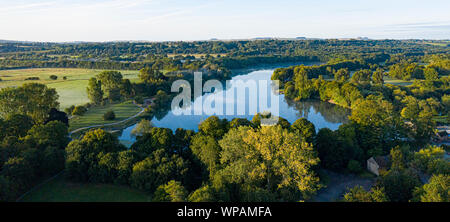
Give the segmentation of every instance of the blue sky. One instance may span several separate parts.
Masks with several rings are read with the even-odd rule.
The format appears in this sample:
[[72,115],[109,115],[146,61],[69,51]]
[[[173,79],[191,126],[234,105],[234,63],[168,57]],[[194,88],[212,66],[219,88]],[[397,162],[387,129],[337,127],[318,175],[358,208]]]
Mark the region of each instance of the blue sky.
[[168,40],[204,40],[213,38],[228,39],[263,37],[295,37],[302,36],[314,38],[342,38],[364,36],[376,39],[392,38],[399,39],[415,38],[422,39],[450,39],[450,0],[429,0],[425,1],[407,0],[379,0],[375,1],[349,0],[332,1],[328,0],[303,1],[299,0],[189,0],[0,0],[0,39],[40,41],[93,41],[138,40],[163,41]]

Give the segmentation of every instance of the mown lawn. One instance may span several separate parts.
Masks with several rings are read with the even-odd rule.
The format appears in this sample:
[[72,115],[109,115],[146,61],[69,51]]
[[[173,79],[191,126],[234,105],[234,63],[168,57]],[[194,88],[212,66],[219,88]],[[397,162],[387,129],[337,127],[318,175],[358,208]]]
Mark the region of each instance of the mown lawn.
[[87,184],[75,183],[64,180],[61,175],[53,180],[43,185],[25,196],[21,201],[24,202],[146,202],[151,201],[150,196],[144,192],[129,187],[110,184]]
[[[36,82],[45,84],[50,87],[56,89],[60,97],[59,99],[60,105],[62,109],[66,108],[72,105],[80,105],[89,102],[86,91],[88,80],[104,70],[92,69],[59,68],[35,68],[33,69],[0,70],[0,77],[3,81],[0,81],[0,88],[11,86],[20,86],[25,83],[32,82]],[[128,70],[121,70],[123,77],[129,79],[133,82],[138,81],[138,71]],[[41,80],[24,80],[29,77],[39,77]],[[58,80],[51,80],[49,75],[54,75],[58,76]],[[68,78],[63,81],[63,77]]]
[[[69,131],[88,126],[104,124],[113,123],[121,121],[130,117],[136,114],[141,111],[141,108],[133,104],[131,100],[120,103],[114,104],[109,104],[104,106],[98,107],[92,107],[82,116],[78,116],[71,118],[69,122],[70,128],[69,126]],[[103,118],[103,114],[110,110],[114,111],[116,118],[113,120],[105,121]]]

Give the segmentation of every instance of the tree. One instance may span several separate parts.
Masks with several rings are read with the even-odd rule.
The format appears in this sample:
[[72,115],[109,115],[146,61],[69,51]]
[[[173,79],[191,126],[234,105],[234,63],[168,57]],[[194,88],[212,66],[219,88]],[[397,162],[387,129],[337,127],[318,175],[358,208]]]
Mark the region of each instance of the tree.
[[397,147],[392,148],[390,152],[391,160],[391,169],[402,170],[406,168],[405,159],[404,155],[403,155],[402,151],[399,146],[395,146]]
[[91,181],[97,181],[97,177],[99,173],[98,169],[96,168],[102,156],[100,153],[104,154],[112,152],[118,152],[126,150],[126,149],[118,140],[116,136],[101,129],[88,131],[80,140],[72,140],[66,148],[66,176],[71,180],[84,182]]
[[3,164],[1,171],[1,175],[5,177],[9,182],[9,191],[11,196],[15,197],[27,189],[31,186],[35,178],[35,169],[31,165],[25,158],[21,157],[13,157]]
[[131,184],[133,187],[144,190],[149,192],[153,192],[161,185],[173,180],[183,181],[184,180],[188,170],[187,166],[187,162],[185,161],[179,156],[175,154],[172,155],[163,149],[159,149],[152,152],[148,157],[141,161],[136,163],[133,167],[132,173],[130,178]]
[[139,78],[146,83],[150,83],[150,82],[159,80],[164,79],[164,75],[158,70],[153,68],[144,68],[139,71]]
[[384,83],[383,76],[384,78],[384,73],[383,69],[379,68],[374,72],[373,71],[372,78],[372,82],[375,84],[382,84]]
[[420,181],[417,175],[409,169],[403,170],[392,169],[388,171],[388,173],[382,177],[379,183],[381,187],[384,187],[386,194],[391,201],[396,202],[406,202],[410,200],[413,196],[413,192],[416,187],[421,185]]
[[58,96],[59,97],[55,89],[49,88],[46,85],[37,83],[26,83],[21,87],[13,88],[9,87],[0,89],[0,116],[5,118],[11,115],[16,114],[21,114],[30,116],[33,120],[35,122],[41,123],[45,121],[51,108],[59,108]]
[[25,136],[28,131],[33,125],[33,121],[29,116],[21,114],[12,114],[6,119],[4,124],[5,128],[4,132],[5,136],[12,136],[21,137]]
[[302,137],[304,141],[307,142],[311,143],[315,139],[316,133],[314,124],[313,124],[305,118],[299,118],[301,119],[297,119],[291,126],[291,130],[296,133],[300,135],[301,139]]
[[349,119],[357,124],[358,136],[359,144],[362,149],[366,151],[369,151],[368,156],[383,154],[378,151],[388,150],[396,143],[394,142],[399,140],[402,134],[403,125],[398,115],[394,110],[394,106],[389,102],[380,98],[375,97],[371,95],[364,99],[359,100],[352,105],[352,113]]
[[77,106],[73,109],[72,114],[72,115],[76,116],[80,116],[84,115],[87,111],[87,108],[84,106],[80,105],[78,106]]
[[136,136],[141,136],[145,134],[146,133],[150,133],[153,126],[150,120],[144,119],[142,119],[136,126],[132,131],[132,134]]
[[449,202],[450,200],[450,176],[441,174],[437,175],[433,175],[430,179],[428,183],[419,188],[417,188],[414,192],[414,196],[415,201],[426,202]]
[[168,184],[160,185],[155,192],[153,199],[153,201],[162,202],[185,202],[187,198],[187,192],[186,190],[179,181],[172,180],[167,183]]
[[252,122],[251,123],[248,119],[242,118],[234,118],[231,122],[230,120],[229,127],[232,128],[238,128],[240,126],[251,126],[253,125]]
[[65,165],[65,152],[63,149],[56,147],[50,146],[46,148],[45,149],[43,153],[42,170],[45,174],[45,175],[52,176],[59,172],[63,170]]
[[117,173],[117,177],[115,178],[115,182],[119,184],[127,184],[127,186],[130,182],[130,178],[132,173],[133,167],[134,164],[139,161],[138,156],[138,155],[135,151],[131,150],[126,150],[118,153],[117,158],[117,163],[116,167]]
[[92,103],[98,105],[102,103],[103,99],[103,94],[101,81],[96,79],[97,78],[93,77],[89,80],[87,90],[88,97]]
[[25,138],[25,140],[29,140],[33,141],[40,147],[44,149],[51,146],[60,149],[64,149],[69,142],[68,133],[68,127],[64,123],[57,121],[53,121],[43,125],[35,125],[29,130],[27,134],[28,134]]
[[349,78],[350,80],[350,73],[347,68],[342,68],[338,70],[334,73],[334,79],[337,81],[344,82],[348,81]]
[[370,77],[372,76],[372,72],[370,70],[366,69],[362,69],[357,71],[352,75],[351,81],[352,83],[361,84],[366,84],[370,82]]
[[96,77],[101,83],[103,87],[104,93],[107,97],[114,101],[117,100],[117,94],[120,98],[120,87],[122,83],[122,78],[123,78],[121,73],[117,71],[104,71],[99,74]]
[[201,162],[207,166],[211,177],[215,172],[219,165],[219,156],[221,149],[215,138],[211,136],[198,133],[192,139],[190,148],[192,152]]
[[114,111],[110,110],[108,111],[105,113],[104,112],[103,119],[106,121],[114,120],[116,117]]
[[69,121],[67,115],[67,113],[56,110],[58,109],[52,108],[49,113],[48,116],[48,117],[44,122],[44,124],[46,124],[52,121],[58,121],[63,123],[67,126],[69,126]]
[[170,153],[174,151],[174,147],[173,145],[174,141],[174,137],[172,132],[173,131],[167,128],[163,128],[153,127],[149,132],[144,134],[140,137],[138,137],[137,141],[132,145],[130,149],[135,151],[144,156],[147,156],[156,150],[161,149],[167,150]]
[[233,183],[258,187],[268,192],[279,193],[280,195],[284,192],[283,198],[294,200],[299,200],[298,193],[302,193],[305,199],[317,190],[318,186],[318,179],[310,168],[317,165],[319,160],[316,156],[311,144],[301,141],[300,137],[279,126],[263,126],[259,129],[254,129],[246,127],[240,127],[236,129],[231,129],[219,142],[222,149],[220,162],[224,168],[217,173],[224,175],[225,180]]
[[437,80],[439,77],[439,73],[432,67],[429,66],[424,69],[424,76],[426,80],[431,80],[429,81]]
[[188,201],[191,202],[211,202],[216,201],[216,199],[214,195],[214,191],[212,187],[208,185],[206,185],[199,188],[193,192],[188,196]]
[[123,78],[122,83],[120,86],[120,94],[125,98],[131,98],[134,94],[133,86],[132,85],[129,79],[124,79]]
[[319,130],[316,139],[316,147],[319,157],[321,161],[321,164],[324,168],[338,170],[344,169],[347,166],[349,159],[346,155],[350,154],[346,151],[345,147],[340,144],[338,140],[338,135],[333,131],[327,128],[323,128]]
[[344,196],[343,200],[346,202],[385,202],[389,201],[389,200],[385,193],[383,188],[372,188],[370,192],[366,191],[362,186],[354,186],[356,187],[350,188],[348,192],[344,194]]
[[203,134],[211,136],[216,139],[220,139],[228,130],[228,123],[226,119],[220,119],[216,116],[210,116],[198,125],[199,132],[202,132]]
[[294,79],[295,87],[298,93],[298,97],[297,98],[301,100],[310,98],[313,94],[313,90],[311,82],[309,79],[307,70],[303,67],[300,67],[294,71],[295,73]]
[[359,162],[355,160],[351,160],[349,161],[348,162],[347,169],[352,173],[359,173],[363,171],[363,169],[360,163],[361,162]]

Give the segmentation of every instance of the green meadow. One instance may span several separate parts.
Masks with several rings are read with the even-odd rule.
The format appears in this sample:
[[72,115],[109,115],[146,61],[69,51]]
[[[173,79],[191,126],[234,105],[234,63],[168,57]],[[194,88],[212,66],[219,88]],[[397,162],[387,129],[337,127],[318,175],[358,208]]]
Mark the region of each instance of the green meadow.
[[[45,84],[49,87],[57,90],[59,96],[60,108],[63,109],[73,105],[81,105],[89,102],[86,91],[88,80],[104,70],[92,69],[62,68],[34,68],[31,69],[0,70],[0,88],[6,87],[19,86],[29,82],[36,82]],[[134,70],[120,70],[124,78],[129,79],[133,82],[138,80],[138,71]],[[24,80],[30,77],[39,77],[39,80]],[[59,78],[56,80],[51,80],[50,76],[55,75]],[[66,76],[66,80],[62,79]]]
[[[140,112],[141,108],[133,104],[131,100],[120,103],[114,104],[109,104],[104,106],[94,107],[89,108],[87,112],[82,116],[76,116],[70,119],[69,126],[70,124],[69,131],[71,131],[80,128],[95,125],[114,123],[124,120]],[[110,110],[114,111],[116,118],[113,120],[105,121],[103,118],[103,114]]]
[[58,176],[58,177],[44,184],[23,197],[20,201],[25,202],[146,202],[151,201],[150,196],[144,192],[125,186],[109,184],[99,184],[85,183],[85,184],[69,182],[65,180],[62,176]]

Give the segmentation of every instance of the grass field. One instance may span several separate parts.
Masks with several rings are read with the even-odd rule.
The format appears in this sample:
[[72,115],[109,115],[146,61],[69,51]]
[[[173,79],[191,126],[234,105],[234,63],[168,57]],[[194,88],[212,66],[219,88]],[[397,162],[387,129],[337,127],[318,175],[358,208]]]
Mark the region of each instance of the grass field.
[[[92,107],[82,116],[77,116],[71,119],[69,123],[70,125],[69,131],[88,126],[95,125],[105,124],[117,122],[128,118],[138,113],[142,109],[137,106],[130,101],[128,101],[116,104],[110,104],[105,106],[99,107]],[[103,114],[110,110],[113,110],[115,114],[116,118],[115,120],[107,121],[103,120]]]
[[[49,87],[56,89],[60,97],[59,99],[61,110],[72,105],[79,105],[89,102],[86,91],[88,80],[104,70],[88,69],[56,68],[36,68],[34,69],[0,70],[0,77],[3,81],[0,81],[0,88],[11,86],[20,86],[25,83],[32,82],[36,82],[45,84]],[[121,72],[124,78],[134,81],[138,81],[138,71],[122,70]],[[29,77],[39,77],[41,80],[32,80],[30,81],[24,79]],[[58,80],[51,80],[49,75],[54,75],[58,76]],[[63,77],[67,77],[67,80],[63,80]]]
[[385,84],[390,84],[403,86],[407,86],[412,84],[413,82],[413,80],[407,81],[409,80],[404,80],[394,79],[388,76],[385,76],[384,79]]
[[144,192],[124,186],[108,184],[82,184],[65,181],[61,175],[53,180],[43,185],[25,196],[21,201],[24,202],[146,202],[151,201],[150,196]]

